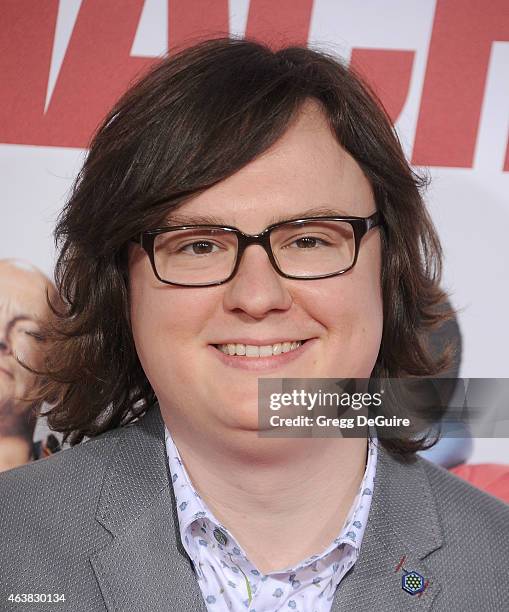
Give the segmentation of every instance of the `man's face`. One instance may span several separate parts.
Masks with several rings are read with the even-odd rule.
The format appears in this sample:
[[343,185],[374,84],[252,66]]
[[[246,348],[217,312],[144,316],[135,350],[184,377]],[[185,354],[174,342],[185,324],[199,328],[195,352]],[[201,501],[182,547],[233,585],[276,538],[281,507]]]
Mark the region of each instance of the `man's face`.
[[[35,377],[17,362],[17,357],[36,369],[39,365],[38,343],[35,337],[39,330],[38,322],[47,314],[46,297],[46,281],[40,273],[23,268],[9,262],[0,262],[0,408],[8,403],[12,406],[18,403],[18,399],[24,396],[33,388]],[[26,408],[26,404],[19,403],[22,407]]]
[[[382,332],[381,249],[378,229],[364,236],[355,268],[343,275],[317,280],[290,280],[277,275],[261,245],[250,246],[245,251],[236,276],[224,285],[200,288],[177,287],[160,283],[154,276],[147,255],[138,247],[133,247],[130,256],[130,295],[132,330],[140,360],[158,398],[166,421],[174,427],[214,432],[257,430],[257,377],[298,378],[369,377],[377,358]],[[194,215],[214,215],[224,223],[251,234],[259,233],[276,218],[289,220],[314,207],[327,207],[342,215],[369,217],[376,209],[371,188],[357,163],[336,142],[322,114],[314,103],[307,103],[297,121],[271,149],[236,173],[184,204],[178,212],[192,223]],[[238,342],[263,346],[286,341],[307,340],[297,351],[265,358],[225,357],[214,345]]]

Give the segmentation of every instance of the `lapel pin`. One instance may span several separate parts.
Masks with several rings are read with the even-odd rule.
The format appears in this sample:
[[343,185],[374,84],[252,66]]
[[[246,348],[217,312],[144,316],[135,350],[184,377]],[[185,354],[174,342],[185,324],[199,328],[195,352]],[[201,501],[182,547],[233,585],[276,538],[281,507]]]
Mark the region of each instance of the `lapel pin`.
[[425,587],[425,581],[423,577],[418,572],[414,571],[408,571],[404,570],[404,573],[402,577],[402,589],[408,593],[412,595],[420,594],[424,591]]
[[417,595],[419,599],[423,594],[429,584],[429,580],[425,580],[424,577],[417,572],[412,570],[413,571],[406,570],[404,566],[406,559],[406,555],[403,555],[395,568],[395,572],[403,571],[402,582],[402,589],[412,595]]

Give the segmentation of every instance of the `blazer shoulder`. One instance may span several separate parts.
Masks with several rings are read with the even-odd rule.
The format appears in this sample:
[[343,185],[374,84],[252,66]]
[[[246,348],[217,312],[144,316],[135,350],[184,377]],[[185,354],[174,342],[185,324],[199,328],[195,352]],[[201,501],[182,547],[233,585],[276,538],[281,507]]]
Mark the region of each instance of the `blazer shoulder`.
[[481,490],[442,467],[420,457],[418,460],[426,473],[438,508],[442,518],[451,524],[467,526],[472,529],[478,534],[497,533],[498,537],[503,536],[509,543],[509,505],[503,501]]
[[56,503],[61,506],[77,503],[100,486],[106,467],[117,444],[121,429],[107,432],[71,448],[64,449],[51,456],[5,472],[0,474],[0,497],[4,500],[0,506],[0,518],[5,519],[8,514],[18,514],[33,507],[43,511],[50,508]]

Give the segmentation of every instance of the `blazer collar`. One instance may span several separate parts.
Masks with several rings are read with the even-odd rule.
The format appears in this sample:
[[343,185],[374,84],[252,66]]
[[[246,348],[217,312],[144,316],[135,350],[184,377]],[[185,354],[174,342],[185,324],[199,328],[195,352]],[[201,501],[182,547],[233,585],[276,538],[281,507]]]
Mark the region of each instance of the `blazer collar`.
[[[152,407],[143,418],[119,432],[111,462],[106,472],[97,510],[96,518],[113,537],[107,546],[91,557],[91,562],[109,612],[145,609],[154,610],[172,609],[204,612],[206,608],[190,561],[181,544],[175,501],[169,475],[164,438],[164,425],[158,407]],[[391,611],[400,610],[428,610],[440,589],[437,579],[423,560],[442,545],[442,531],[433,495],[421,459],[405,462],[399,461],[380,447],[371,509],[358,560],[340,584],[332,606],[333,612],[347,609]],[[417,571],[428,584],[421,595],[411,595],[402,589],[402,579],[405,571]]]

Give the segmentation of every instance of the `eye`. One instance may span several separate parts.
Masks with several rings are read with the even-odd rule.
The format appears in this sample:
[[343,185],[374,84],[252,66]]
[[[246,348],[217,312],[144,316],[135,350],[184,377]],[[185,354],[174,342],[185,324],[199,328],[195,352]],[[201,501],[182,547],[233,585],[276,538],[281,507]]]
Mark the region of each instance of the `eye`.
[[317,237],[315,236],[307,235],[295,238],[285,246],[282,248],[288,248],[288,247],[300,249],[313,249],[322,246],[327,246],[332,243],[322,238]]
[[180,247],[178,252],[182,252],[187,254],[202,255],[206,255],[219,251],[219,247],[211,242],[210,241],[200,240],[201,241],[196,241],[184,246]]
[[42,334],[37,331],[29,330],[24,330],[24,333],[32,338],[38,342],[43,342],[44,340],[44,336],[43,338]]
[[316,247],[319,243],[324,244],[328,244],[321,239],[315,237],[307,236],[295,240],[293,244],[297,245],[300,248],[312,248]]

